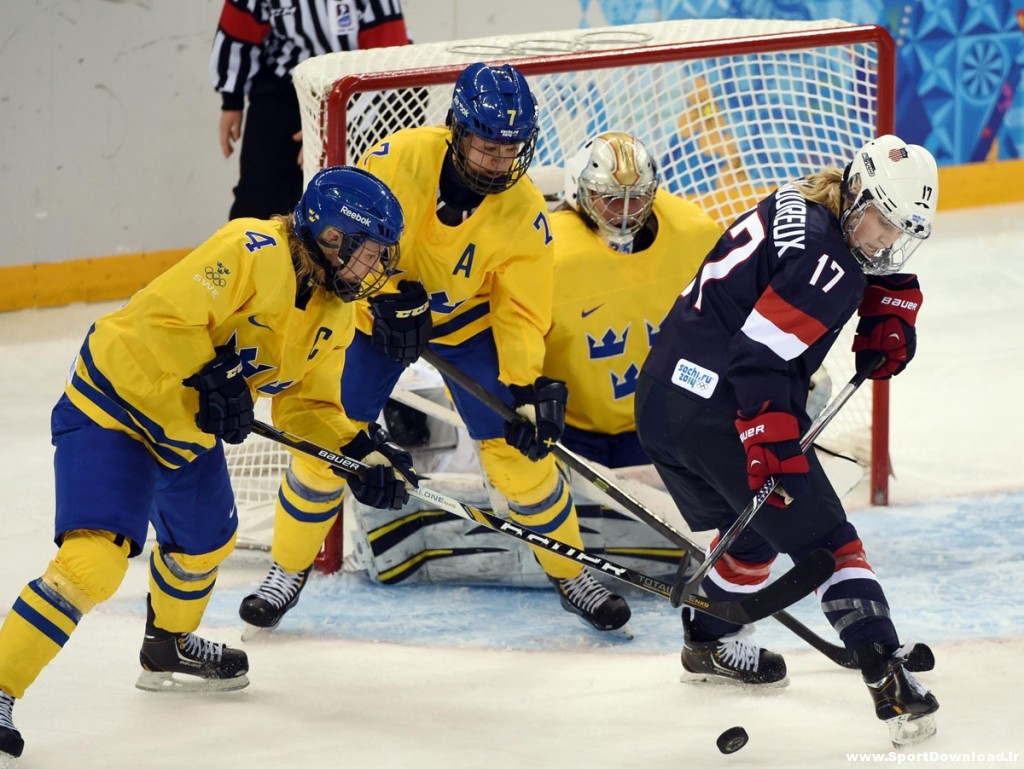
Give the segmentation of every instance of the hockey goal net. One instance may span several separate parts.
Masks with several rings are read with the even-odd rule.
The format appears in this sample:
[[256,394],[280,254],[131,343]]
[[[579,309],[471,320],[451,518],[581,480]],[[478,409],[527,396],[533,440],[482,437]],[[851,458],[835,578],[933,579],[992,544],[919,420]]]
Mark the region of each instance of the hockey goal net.
[[[444,123],[454,81],[463,68],[474,61],[513,62],[527,77],[540,105],[540,133],[531,173],[543,190],[546,178],[561,179],[560,167],[590,135],[606,130],[623,130],[640,136],[658,160],[664,187],[703,206],[724,227],[774,187],[824,166],[845,164],[867,139],[893,130],[894,43],[885,29],[833,20],[806,22],[725,19],[683,21],[495,37],[330,54],[305,60],[292,72],[302,111],[305,178],[324,166],[356,161],[366,149],[400,128]],[[888,391],[882,382],[860,392],[827,429],[824,445],[851,454],[871,468],[871,502],[887,502],[888,452]],[[838,341],[825,365],[837,391],[853,374],[849,338]],[[273,468],[273,462],[246,457],[251,473]],[[256,486],[236,481],[242,499]]]

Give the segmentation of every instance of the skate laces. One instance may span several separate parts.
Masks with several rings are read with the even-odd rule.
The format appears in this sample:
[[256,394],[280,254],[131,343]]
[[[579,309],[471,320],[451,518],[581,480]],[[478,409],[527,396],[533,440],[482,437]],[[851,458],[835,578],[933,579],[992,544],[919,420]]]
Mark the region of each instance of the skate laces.
[[723,662],[735,669],[757,671],[759,666],[761,648],[747,639],[754,631],[753,626],[745,626],[738,631],[719,639],[716,654]]
[[592,613],[612,594],[607,589],[591,577],[585,569],[577,578],[559,580],[560,587],[568,599],[576,606],[588,613]]
[[290,573],[282,569],[278,564],[274,563],[270,571],[256,592],[257,596],[264,599],[276,609],[283,607],[297,594],[303,583],[305,572]]
[[206,661],[220,662],[223,652],[224,644],[215,642],[199,637],[192,633],[188,633],[181,636],[181,646],[185,652],[194,658]]
[[14,703],[14,698],[5,692],[0,691],[0,728],[5,727],[17,732],[13,722],[12,711]]

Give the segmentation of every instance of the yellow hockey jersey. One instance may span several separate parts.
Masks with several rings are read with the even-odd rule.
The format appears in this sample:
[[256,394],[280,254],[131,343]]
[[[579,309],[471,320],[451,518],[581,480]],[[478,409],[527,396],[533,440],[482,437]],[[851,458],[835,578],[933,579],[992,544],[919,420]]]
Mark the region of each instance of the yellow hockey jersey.
[[354,307],[321,290],[315,290],[304,310],[295,307],[296,278],[289,251],[287,226],[277,221],[239,219],[233,221],[136,294],[123,307],[98,319],[89,331],[71,370],[65,391],[72,402],[101,426],[126,432],[144,443],[157,460],[168,467],[180,467],[214,445],[215,438],[197,428],[198,391],[181,383],[215,357],[214,348],[232,343],[243,362],[243,373],[254,397],[273,397],[273,420],[278,427],[330,448],[340,447],[358,431],[341,409],[339,381],[345,353],[354,331]]
[[639,372],[663,320],[681,291],[686,287],[721,234],[721,228],[699,207],[661,190],[656,195],[652,213],[659,226],[652,245],[639,253],[625,254],[614,251],[574,211],[562,210],[551,215],[552,230],[555,237],[555,280],[552,325],[546,336],[544,375],[566,381],[569,393],[565,423],[579,429],[604,434],[617,434],[634,430],[634,393]]
[[[390,186],[402,205],[406,226],[401,242],[401,267],[384,291],[395,291],[400,279],[420,280],[430,297],[435,342],[453,346],[491,327],[498,351],[500,379],[506,384],[530,385],[541,373],[544,356],[543,337],[550,323],[553,271],[552,239],[544,197],[527,176],[507,191],[486,197],[469,219],[454,227],[442,224],[436,216],[438,189],[442,163],[451,134],[447,128],[425,127],[399,131],[370,149],[358,163]],[[362,331],[369,334],[373,323],[365,300],[357,308],[357,326]]]

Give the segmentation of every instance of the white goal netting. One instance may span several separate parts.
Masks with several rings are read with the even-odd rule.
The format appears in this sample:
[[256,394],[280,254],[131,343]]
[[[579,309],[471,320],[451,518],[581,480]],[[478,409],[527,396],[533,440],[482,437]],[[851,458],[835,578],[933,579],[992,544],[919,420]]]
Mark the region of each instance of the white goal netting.
[[[683,21],[495,37],[330,54],[305,60],[292,74],[301,102],[306,179],[325,165],[356,161],[367,148],[400,128],[444,122],[458,73],[472,61],[514,62],[527,77],[540,105],[540,132],[532,174],[560,167],[587,137],[604,130],[622,130],[639,135],[658,160],[665,189],[701,204],[723,227],[776,186],[824,166],[845,164],[864,141],[892,130],[894,49],[891,37],[882,28],[854,26],[838,20],[807,22],[720,19]],[[825,444],[872,462],[871,388],[865,386],[829,427]],[[848,329],[826,363],[836,391],[851,377],[853,366]],[[246,478],[254,478],[271,464],[261,459],[244,458]],[[240,499],[265,492],[261,475],[258,483],[236,483]]]

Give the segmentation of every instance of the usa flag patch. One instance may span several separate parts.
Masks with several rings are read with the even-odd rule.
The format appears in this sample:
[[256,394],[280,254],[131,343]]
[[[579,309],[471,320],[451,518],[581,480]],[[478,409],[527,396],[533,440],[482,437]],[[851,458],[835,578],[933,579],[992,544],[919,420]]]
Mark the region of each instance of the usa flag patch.
[[908,157],[908,153],[906,147],[901,147],[899,148],[895,148],[889,151],[888,154],[889,159],[893,161],[893,162],[897,162]]

